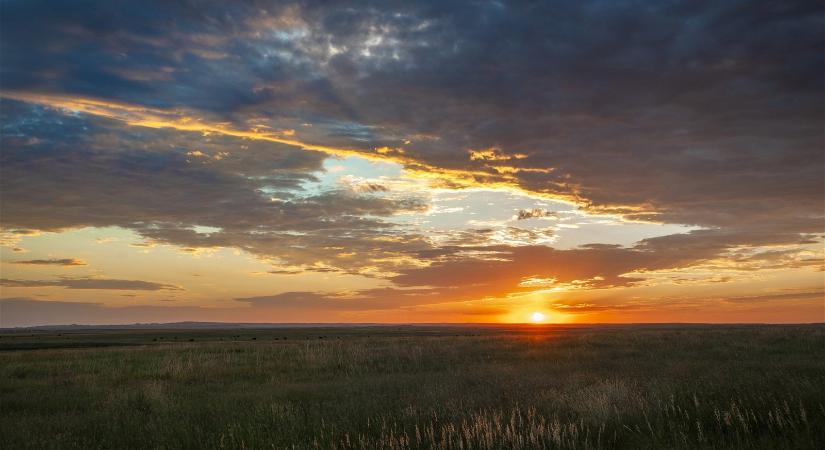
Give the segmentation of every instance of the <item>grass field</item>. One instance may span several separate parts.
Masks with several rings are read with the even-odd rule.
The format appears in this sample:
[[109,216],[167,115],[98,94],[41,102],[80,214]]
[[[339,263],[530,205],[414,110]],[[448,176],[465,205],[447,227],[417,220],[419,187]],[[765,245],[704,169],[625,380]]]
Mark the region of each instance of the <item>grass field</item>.
[[9,449],[244,448],[518,449],[539,448],[825,448],[825,325],[802,326],[735,326],[579,327],[525,326],[493,327],[369,327],[199,330],[7,331],[0,335],[0,447]]

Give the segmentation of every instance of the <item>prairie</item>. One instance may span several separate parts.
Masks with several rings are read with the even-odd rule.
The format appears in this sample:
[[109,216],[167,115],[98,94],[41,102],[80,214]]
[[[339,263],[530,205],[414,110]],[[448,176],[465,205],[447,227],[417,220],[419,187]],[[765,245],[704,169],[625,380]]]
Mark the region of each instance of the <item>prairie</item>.
[[513,326],[390,326],[270,328],[252,329],[5,330],[0,335],[0,447],[11,449],[215,449],[220,448],[335,449],[734,448],[825,448],[825,325],[774,326]]

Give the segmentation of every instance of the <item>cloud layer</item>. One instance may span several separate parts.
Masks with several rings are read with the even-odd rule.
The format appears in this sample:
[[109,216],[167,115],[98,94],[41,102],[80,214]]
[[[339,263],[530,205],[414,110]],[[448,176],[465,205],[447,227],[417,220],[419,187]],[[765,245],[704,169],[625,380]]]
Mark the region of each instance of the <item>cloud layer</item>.
[[[0,215],[3,229],[15,236],[88,227],[130,229],[149,242],[188,248],[234,247],[273,264],[272,274],[355,274],[382,279],[385,287],[346,293],[281,293],[240,299],[246,303],[282,302],[359,311],[371,304],[408,305],[514,295],[555,285],[575,289],[615,289],[643,283],[644,273],[714,264],[737,270],[822,267],[821,253],[807,254],[825,233],[823,170],[825,166],[825,34],[820,3],[725,0],[649,2],[357,2],[344,5],[309,2],[89,2],[65,4],[37,1],[5,3],[0,30],[2,145],[0,149]],[[690,233],[645,239],[629,247],[610,246],[595,234],[591,245],[561,251],[548,246],[557,231],[529,225],[559,216],[546,207],[518,210],[513,227],[458,229],[442,239],[398,218],[430,212],[426,191],[397,189],[381,180],[325,185],[327,160],[351,155],[398,164],[424,188],[500,188],[573,202],[585,212],[618,214],[626,219],[696,226]],[[161,283],[99,278],[25,279],[4,279],[4,286],[60,286],[72,289],[170,289]],[[80,259],[34,257],[14,265],[60,267],[84,265]]]
[[42,266],[65,266],[69,267],[74,266],[85,266],[86,264],[83,260],[75,258],[55,258],[51,259],[43,259],[25,260],[11,261],[15,264],[27,265]]
[[84,278],[62,278],[57,280],[26,280],[0,279],[0,286],[11,287],[64,287],[68,289],[88,289],[111,290],[131,290],[146,291],[169,290],[179,290],[180,288],[176,286],[165,284],[139,280],[100,279]]
[[457,170],[474,169],[482,178],[505,179],[526,189],[578,198],[594,207],[660,220],[709,226],[742,226],[744,221],[780,226],[788,218],[803,232],[820,226],[822,200],[823,36],[816,2],[725,2],[638,2],[520,3],[365,3],[348,7],[244,2],[234,5],[158,8],[109,2],[95,5],[93,15],[79,14],[77,6],[19,2],[6,8],[3,36],[4,90],[48,92],[103,98],[155,108],[182,108],[245,126],[256,120],[275,125],[309,122],[315,125],[308,138],[327,144],[369,149],[386,144],[391,148],[410,142],[404,149],[410,163]]

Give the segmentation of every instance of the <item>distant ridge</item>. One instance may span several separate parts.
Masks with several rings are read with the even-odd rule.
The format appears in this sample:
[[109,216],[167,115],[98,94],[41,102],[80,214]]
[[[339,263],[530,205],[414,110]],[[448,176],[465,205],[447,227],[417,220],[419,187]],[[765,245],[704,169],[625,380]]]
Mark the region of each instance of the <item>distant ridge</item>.
[[[206,329],[281,328],[303,328],[326,327],[352,327],[375,326],[383,326],[389,324],[366,323],[246,323],[186,321],[182,322],[154,323],[115,324],[109,325],[72,324],[60,325],[44,325],[4,328],[0,328],[0,330],[94,330],[147,329]],[[392,326],[408,326],[408,324],[398,324]]]

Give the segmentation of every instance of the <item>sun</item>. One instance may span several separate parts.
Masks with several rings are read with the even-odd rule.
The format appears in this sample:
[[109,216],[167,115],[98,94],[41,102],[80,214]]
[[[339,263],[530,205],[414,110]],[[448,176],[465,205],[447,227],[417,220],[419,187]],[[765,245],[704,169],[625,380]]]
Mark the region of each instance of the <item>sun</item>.
[[537,323],[543,322],[545,318],[544,314],[540,312],[533,312],[530,317],[532,322]]

